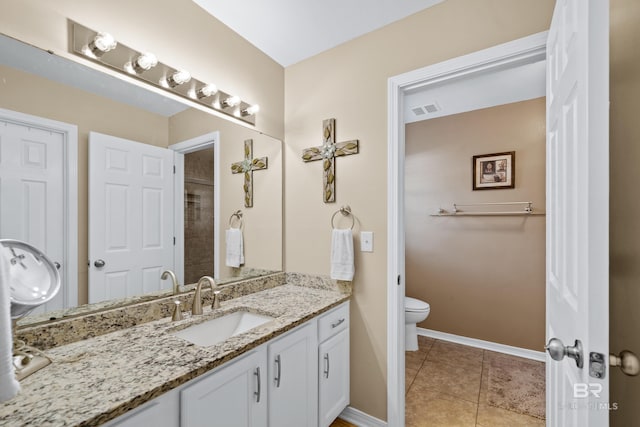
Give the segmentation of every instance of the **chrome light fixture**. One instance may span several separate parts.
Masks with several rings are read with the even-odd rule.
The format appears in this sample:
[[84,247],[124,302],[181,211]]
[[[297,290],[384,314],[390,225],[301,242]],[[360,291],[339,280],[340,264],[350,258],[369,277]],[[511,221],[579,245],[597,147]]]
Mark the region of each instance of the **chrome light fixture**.
[[175,87],[186,83],[191,80],[191,75],[188,71],[184,70],[178,70],[164,79],[160,80],[160,84],[166,87],[175,88]]
[[75,22],[70,24],[73,52],[120,73],[128,75],[152,86],[188,100],[205,108],[234,118],[253,125],[256,121],[256,117],[259,107],[243,101],[238,97],[221,90],[213,84],[193,78],[190,73],[177,67],[173,67],[159,61],[153,53],[147,53],[131,48],[120,42],[116,42],[115,38],[108,33],[95,31]]
[[131,74],[141,74],[144,72],[149,70],[158,64],[157,57],[153,53],[147,52],[139,55],[133,61],[127,62],[124,66],[125,70]]
[[100,58],[103,54],[112,50],[117,47],[117,42],[111,34],[104,32],[99,32],[93,39],[90,43],[83,48],[83,53],[95,59]]
[[244,109],[241,109],[240,112],[243,117],[253,115],[260,111],[260,107],[258,104],[254,104],[254,105],[248,107]]

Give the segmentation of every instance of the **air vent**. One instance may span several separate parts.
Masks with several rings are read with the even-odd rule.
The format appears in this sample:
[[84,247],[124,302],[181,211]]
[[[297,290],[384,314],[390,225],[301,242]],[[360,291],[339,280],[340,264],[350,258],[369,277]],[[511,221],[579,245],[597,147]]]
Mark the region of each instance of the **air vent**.
[[434,104],[429,104],[424,106],[423,108],[428,112],[426,113],[434,113],[438,111],[439,111],[439,106],[438,108],[437,104],[433,103]]
[[432,114],[441,111],[439,106],[436,102],[432,102],[427,104],[419,106],[410,107],[410,109],[416,117],[421,116]]

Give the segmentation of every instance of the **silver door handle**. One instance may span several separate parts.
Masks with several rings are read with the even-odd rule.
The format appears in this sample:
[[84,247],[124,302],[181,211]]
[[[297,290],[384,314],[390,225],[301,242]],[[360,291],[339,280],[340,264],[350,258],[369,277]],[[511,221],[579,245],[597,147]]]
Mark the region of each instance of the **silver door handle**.
[[325,364],[325,368],[324,375],[325,373],[325,378],[329,378],[329,372],[330,368],[329,355],[327,352],[324,356]]
[[340,319],[331,325],[332,328],[335,328],[342,324],[345,320],[345,318],[342,318]]
[[277,368],[277,373],[275,378],[276,388],[278,388],[280,387],[281,375],[281,360],[280,355],[277,355],[275,359],[275,361]]
[[260,367],[257,367],[255,371],[254,370],[254,375],[257,376],[257,390],[253,393],[256,397],[256,402],[258,403],[260,402],[261,394],[261,382],[260,371]]
[[575,360],[578,368],[582,369],[584,365],[583,350],[582,344],[579,340],[575,340],[574,346],[565,346],[559,338],[551,338],[545,348],[553,360],[560,361],[566,356]]
[[610,366],[614,367],[618,366],[625,375],[632,376],[637,376],[640,372],[640,362],[637,356],[633,352],[625,350],[621,352],[620,351],[620,355],[610,354],[609,358]]
[[94,262],[94,266],[97,268],[101,268],[105,266],[106,264],[104,260],[100,259],[99,259]]

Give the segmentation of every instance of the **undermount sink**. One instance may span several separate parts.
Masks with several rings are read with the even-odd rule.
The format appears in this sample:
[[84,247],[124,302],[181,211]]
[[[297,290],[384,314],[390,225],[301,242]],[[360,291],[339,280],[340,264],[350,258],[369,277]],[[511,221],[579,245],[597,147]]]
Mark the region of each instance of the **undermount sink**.
[[204,322],[193,325],[178,331],[172,332],[172,335],[179,337],[199,346],[211,346],[223,341],[233,336],[241,334],[266,323],[275,318],[268,316],[245,311],[237,311]]

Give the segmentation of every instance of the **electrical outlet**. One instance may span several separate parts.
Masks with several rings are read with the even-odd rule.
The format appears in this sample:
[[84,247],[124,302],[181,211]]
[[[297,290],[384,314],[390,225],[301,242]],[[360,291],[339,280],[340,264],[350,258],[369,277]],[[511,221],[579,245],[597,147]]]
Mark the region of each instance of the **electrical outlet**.
[[373,232],[362,231],[360,234],[361,252],[373,252]]

